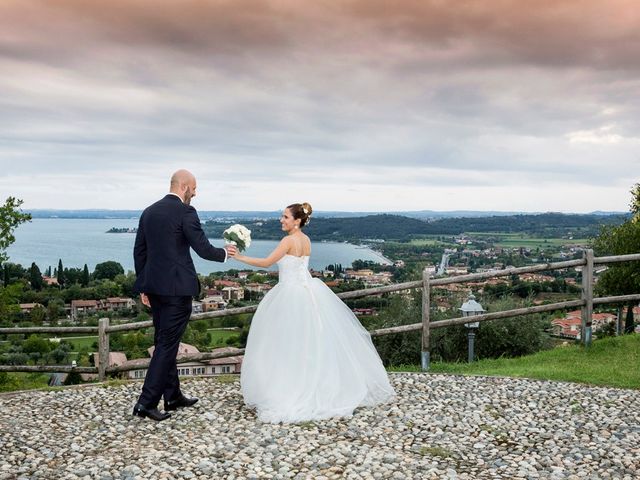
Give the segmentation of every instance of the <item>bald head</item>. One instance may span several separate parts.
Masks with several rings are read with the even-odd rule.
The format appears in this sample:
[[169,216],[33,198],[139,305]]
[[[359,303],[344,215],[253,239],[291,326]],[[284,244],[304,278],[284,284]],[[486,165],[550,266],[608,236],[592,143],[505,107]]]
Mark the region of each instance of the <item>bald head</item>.
[[170,185],[172,189],[178,186],[183,185],[191,181],[195,181],[195,178],[193,174],[187,170],[181,169],[173,173],[170,181]]
[[194,175],[186,169],[180,169],[171,176],[170,185],[170,192],[176,194],[182,198],[185,204],[190,204],[191,199],[196,195],[196,180]]

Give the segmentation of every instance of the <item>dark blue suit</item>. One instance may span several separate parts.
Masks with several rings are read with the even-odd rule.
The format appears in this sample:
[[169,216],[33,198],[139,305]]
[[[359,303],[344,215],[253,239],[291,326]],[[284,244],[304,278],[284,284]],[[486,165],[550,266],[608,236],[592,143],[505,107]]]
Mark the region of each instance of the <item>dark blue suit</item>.
[[135,291],[147,294],[150,300],[155,331],[154,343],[155,347],[139,401],[145,408],[156,408],[160,399],[164,395],[165,402],[179,398],[181,394],[176,363],[176,357],[180,341],[191,315],[192,297],[199,294],[200,287],[197,275],[190,253],[190,247],[202,258],[223,263],[226,258],[225,250],[211,245],[204,234],[196,210],[192,207],[183,203],[176,195],[168,194],[162,199],[145,209],[140,218],[134,249],[134,258],[136,274]]

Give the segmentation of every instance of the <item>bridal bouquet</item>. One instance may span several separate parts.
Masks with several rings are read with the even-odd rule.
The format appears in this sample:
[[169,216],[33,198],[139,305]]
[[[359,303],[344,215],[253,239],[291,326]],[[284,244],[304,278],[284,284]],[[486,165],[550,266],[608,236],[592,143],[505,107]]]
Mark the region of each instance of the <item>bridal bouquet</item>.
[[232,244],[237,246],[240,253],[250,246],[251,240],[251,231],[244,226],[239,224],[234,224],[223,232],[223,237],[226,244]]

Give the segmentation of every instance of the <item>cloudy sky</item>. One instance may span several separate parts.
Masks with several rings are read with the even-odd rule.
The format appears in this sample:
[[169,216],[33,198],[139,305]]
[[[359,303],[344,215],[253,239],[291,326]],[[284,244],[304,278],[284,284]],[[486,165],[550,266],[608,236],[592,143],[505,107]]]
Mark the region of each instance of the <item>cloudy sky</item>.
[[640,11],[636,0],[471,0],[340,0],[311,2],[242,0],[2,0],[0,8],[0,195],[24,198],[26,208],[142,208],[165,193],[171,172],[184,166],[198,176],[197,208],[209,210],[274,210],[295,201],[309,201],[316,210],[372,211],[457,209],[586,212],[596,210],[628,211],[630,187],[640,180]]

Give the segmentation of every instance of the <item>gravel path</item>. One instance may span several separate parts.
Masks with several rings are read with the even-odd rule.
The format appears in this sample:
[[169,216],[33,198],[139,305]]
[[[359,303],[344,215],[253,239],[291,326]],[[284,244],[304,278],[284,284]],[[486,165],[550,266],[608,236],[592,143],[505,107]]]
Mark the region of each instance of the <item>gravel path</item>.
[[399,394],[395,403],[372,409],[358,409],[352,418],[290,425],[258,424],[252,411],[244,409],[237,379],[224,382],[209,377],[183,380],[184,392],[201,398],[196,407],[179,411],[171,419],[159,423],[132,417],[130,412],[140,390],[140,383],[20,393],[0,396],[0,479],[29,478],[56,479],[209,479],[308,478],[387,479],[421,478],[430,479],[640,479],[640,391],[590,387],[576,384],[501,378],[413,374],[391,374],[392,383]]

